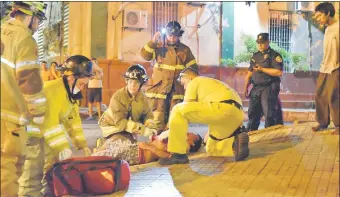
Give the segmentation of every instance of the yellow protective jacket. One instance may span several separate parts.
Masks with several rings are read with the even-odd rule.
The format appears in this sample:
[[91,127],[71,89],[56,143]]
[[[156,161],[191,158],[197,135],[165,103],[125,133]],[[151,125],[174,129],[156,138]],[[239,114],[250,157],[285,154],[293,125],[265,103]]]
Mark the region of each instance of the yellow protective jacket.
[[[46,99],[42,91],[43,86],[43,82],[40,75],[40,66],[38,62],[37,44],[32,36],[32,31],[28,28],[20,21],[15,19],[12,19],[5,22],[1,27],[1,41],[3,44],[3,50],[1,56],[1,66],[5,65],[11,69],[19,89],[24,99],[30,117],[42,117],[45,113],[45,109]],[[9,104],[7,105],[1,105],[1,119],[9,117],[2,115],[6,113],[16,116],[15,119],[19,118],[18,115],[23,111],[18,111],[18,109]],[[18,92],[14,93],[18,95]]]
[[[83,132],[82,125],[79,113],[79,108],[77,104],[73,104],[69,101],[67,92],[62,78],[54,80],[45,82],[43,91],[47,98],[45,120],[40,126],[41,134],[38,130],[37,133],[31,133],[31,136],[39,137],[43,136],[46,142],[55,152],[59,152],[67,148],[70,148],[67,137],[65,132],[67,132],[76,148],[81,149],[87,146],[86,140]],[[35,131],[29,130],[27,132],[33,132]]]
[[[146,97],[153,98],[166,99],[167,93],[168,95],[171,91],[175,91],[173,93],[172,99],[178,99],[182,100],[184,96],[184,90],[183,86],[179,84],[177,80],[181,71],[187,67],[192,67],[198,70],[198,66],[196,62],[195,58],[191,51],[189,47],[184,44],[180,43],[180,42],[174,46],[166,46],[165,58],[161,56],[162,52],[162,46],[155,44],[150,40],[141,50],[141,55],[144,59],[148,61],[155,60],[152,77],[151,84],[146,90]],[[174,84],[174,90],[172,88]]]
[[4,120],[9,121],[15,124],[21,125],[25,125],[27,121],[27,108],[25,104],[25,101],[20,91],[15,79],[14,69],[8,65],[2,62],[1,63],[1,119]]
[[99,125],[101,128],[103,133],[103,137],[106,137],[112,134],[122,132],[120,131],[125,131],[128,123],[128,118],[131,121],[143,124],[148,120],[153,119],[153,115],[151,109],[148,104],[147,98],[141,90],[135,97],[131,97],[127,91],[126,86],[116,91],[112,97],[108,108],[103,114],[99,121]]

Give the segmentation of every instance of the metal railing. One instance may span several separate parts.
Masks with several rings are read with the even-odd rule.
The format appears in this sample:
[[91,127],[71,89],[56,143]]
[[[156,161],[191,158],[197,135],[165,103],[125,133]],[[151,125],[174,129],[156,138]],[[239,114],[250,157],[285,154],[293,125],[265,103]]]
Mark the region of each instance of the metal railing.
[[178,21],[178,2],[171,2],[167,1],[169,2],[153,2],[153,10],[152,29],[152,35],[158,31],[162,31],[160,30],[165,27],[168,22],[174,20]]

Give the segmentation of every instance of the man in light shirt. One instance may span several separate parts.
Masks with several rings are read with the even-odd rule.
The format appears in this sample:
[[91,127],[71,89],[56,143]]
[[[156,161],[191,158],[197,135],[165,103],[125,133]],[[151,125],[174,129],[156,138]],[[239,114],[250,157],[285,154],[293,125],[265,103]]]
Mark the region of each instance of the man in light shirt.
[[320,67],[320,72],[317,81],[315,97],[316,109],[316,120],[319,124],[311,129],[316,132],[326,129],[330,123],[330,115],[331,115],[335,126],[335,130],[333,134],[339,135],[339,90],[339,52],[340,54],[339,45],[339,21],[336,21],[335,17],[335,11],[334,7],[332,3],[320,3],[315,9],[315,18],[317,22],[321,25],[326,26],[326,29],[324,37],[323,50],[323,60]]
[[98,63],[96,58],[92,58],[92,60],[94,67],[93,66],[93,71],[95,74],[95,76],[90,79],[88,86],[88,98],[89,104],[88,102],[89,110],[89,115],[88,120],[92,120],[93,119],[92,114],[93,116],[93,112],[92,110],[94,103],[97,109],[99,119],[101,116],[101,112],[102,92],[102,81],[103,73],[102,69],[98,66]]

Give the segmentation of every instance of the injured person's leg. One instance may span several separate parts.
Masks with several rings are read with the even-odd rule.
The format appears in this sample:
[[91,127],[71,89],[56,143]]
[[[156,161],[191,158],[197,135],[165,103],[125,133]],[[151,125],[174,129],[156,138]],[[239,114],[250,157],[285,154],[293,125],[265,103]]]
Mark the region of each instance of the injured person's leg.
[[121,140],[123,139],[115,140],[109,139],[105,141],[105,142],[102,146],[96,149],[92,156],[106,156],[113,157],[113,159],[119,159],[127,161],[130,165],[140,164],[140,157],[138,143],[136,142],[132,142],[129,140]]

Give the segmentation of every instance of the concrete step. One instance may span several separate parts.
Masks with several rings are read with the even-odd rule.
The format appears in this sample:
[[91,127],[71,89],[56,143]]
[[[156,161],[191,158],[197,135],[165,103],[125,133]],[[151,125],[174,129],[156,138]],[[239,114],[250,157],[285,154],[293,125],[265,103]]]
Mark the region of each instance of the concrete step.
[[[289,93],[280,93],[279,96],[280,100],[294,100],[299,101],[304,100],[313,101],[315,100],[315,96],[314,94],[310,94],[304,93],[306,94]],[[247,97],[246,99],[243,92],[238,92],[238,93],[240,96],[242,100],[248,100]]]
[[[315,121],[315,109],[298,109],[284,108],[282,109],[283,113],[283,118],[284,122],[297,122],[295,121],[304,122]],[[248,121],[248,107],[244,107],[245,116],[244,117],[244,121]],[[263,116],[261,120],[264,121],[264,117]]]
[[[314,100],[281,100],[281,104],[283,108],[298,109],[315,109],[315,104]],[[244,107],[249,107],[249,99],[245,100],[242,100],[242,103]]]

